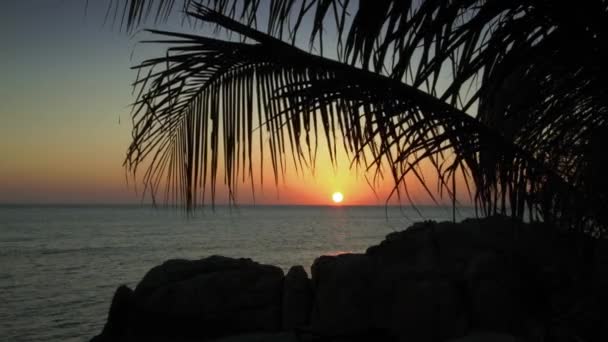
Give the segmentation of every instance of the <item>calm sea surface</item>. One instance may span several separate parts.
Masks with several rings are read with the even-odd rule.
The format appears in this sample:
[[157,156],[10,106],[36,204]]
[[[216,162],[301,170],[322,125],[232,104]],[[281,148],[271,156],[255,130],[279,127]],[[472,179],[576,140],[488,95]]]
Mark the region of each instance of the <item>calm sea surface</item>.
[[[114,290],[122,283],[134,287],[150,268],[172,258],[194,259],[216,254],[235,257],[249,257],[259,262],[278,265],[286,270],[292,265],[304,265],[307,270],[318,255],[345,252],[363,252],[368,246],[379,243],[390,231],[406,229],[412,222],[427,219],[440,221],[452,219],[450,208],[421,207],[422,217],[410,208],[358,207],[296,207],[280,206],[227,208],[223,207],[188,218],[174,210],[156,209],[134,206],[0,206],[0,341],[86,341],[101,331]],[[474,216],[474,210],[461,208],[459,218]]]

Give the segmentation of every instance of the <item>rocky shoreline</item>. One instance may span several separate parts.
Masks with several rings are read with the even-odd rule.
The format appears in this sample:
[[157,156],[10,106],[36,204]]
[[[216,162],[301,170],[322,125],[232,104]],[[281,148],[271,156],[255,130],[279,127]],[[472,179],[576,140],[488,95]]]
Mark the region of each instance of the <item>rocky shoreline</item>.
[[457,341],[608,341],[608,242],[560,231],[542,224],[526,224],[502,216],[481,219],[468,219],[458,224],[429,222],[417,223],[403,231],[389,234],[380,244],[369,248],[365,253],[318,257],[312,265],[310,278],[302,266],[294,266],[285,274],[279,267],[260,264],[251,260],[212,256],[198,260],[170,260],[150,270],[133,291],[122,285],[115,293],[104,330],[91,341]]

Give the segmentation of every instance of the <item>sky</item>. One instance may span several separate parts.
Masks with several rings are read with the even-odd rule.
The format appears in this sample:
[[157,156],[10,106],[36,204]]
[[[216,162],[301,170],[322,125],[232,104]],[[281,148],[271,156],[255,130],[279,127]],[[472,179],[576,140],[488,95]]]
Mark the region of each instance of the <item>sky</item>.
[[85,17],[84,2],[80,0],[8,0],[0,14],[0,40],[4,43],[0,53],[0,157],[0,203],[132,202],[137,199],[125,185],[122,161],[129,137],[128,105],[130,101],[130,56],[134,43],[128,36],[103,25],[103,18]]
[[[120,30],[116,25],[104,24],[105,7],[96,2],[85,10],[85,0],[6,0],[0,15],[0,40],[3,45],[0,51],[0,163],[0,203],[141,203],[141,196],[135,190],[132,180],[128,186],[123,162],[131,135],[130,104],[134,99],[131,85],[137,74],[129,68],[147,57],[163,54],[162,47],[143,46],[137,43],[142,38],[141,34],[132,35]],[[318,159],[316,172],[297,173],[290,169],[284,181],[277,187],[270,180],[262,186],[256,183],[255,204],[331,204],[331,194],[336,191],[344,193],[344,204],[359,205],[384,204],[392,184],[390,180],[377,184],[376,193],[366,184],[363,171],[349,168],[347,156],[341,155],[337,168],[331,166],[325,153]],[[432,203],[419,185],[412,184],[412,193],[419,204]],[[238,200],[242,204],[253,203],[253,197],[249,186],[242,186]],[[163,29],[179,29],[177,24],[168,23],[154,27]],[[225,201],[225,196],[219,196],[218,203]],[[223,194],[225,189],[220,185],[218,189]]]

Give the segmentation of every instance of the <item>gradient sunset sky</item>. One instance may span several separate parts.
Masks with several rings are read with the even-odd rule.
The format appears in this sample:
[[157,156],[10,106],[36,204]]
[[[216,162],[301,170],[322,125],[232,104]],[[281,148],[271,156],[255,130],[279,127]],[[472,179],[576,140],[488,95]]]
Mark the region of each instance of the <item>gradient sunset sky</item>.
[[[0,14],[0,38],[3,44],[0,54],[0,203],[139,203],[142,199],[127,184],[122,164],[130,139],[131,124],[129,104],[134,100],[131,84],[137,74],[129,68],[144,59],[164,53],[161,46],[144,46],[136,43],[144,37],[140,34],[131,35],[120,31],[116,25],[104,24],[106,1],[91,1],[85,17],[85,0],[8,0]],[[332,167],[323,148],[320,148],[320,156],[315,173],[307,172],[297,175],[292,170],[287,173],[285,182],[276,188],[270,179],[261,189],[257,185],[256,204],[330,204],[333,191],[343,191],[346,204],[384,204],[392,183],[389,179],[377,185],[377,198],[363,177],[363,171],[349,170],[347,157],[341,156],[336,169]],[[432,203],[418,184],[412,184],[412,193],[417,204]],[[252,203],[252,198],[249,186],[240,186],[239,203]],[[170,23],[154,26],[161,29],[180,30],[179,25]]]

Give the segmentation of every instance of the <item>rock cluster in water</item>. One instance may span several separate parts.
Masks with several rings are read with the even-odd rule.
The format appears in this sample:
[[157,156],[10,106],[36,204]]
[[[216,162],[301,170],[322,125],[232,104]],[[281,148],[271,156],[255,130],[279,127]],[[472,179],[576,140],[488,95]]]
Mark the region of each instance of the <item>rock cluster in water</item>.
[[427,222],[415,224],[406,230],[390,234],[379,245],[370,247],[364,254],[347,254],[319,257],[313,262],[310,279],[302,266],[294,266],[285,275],[279,267],[259,264],[251,260],[212,256],[197,261],[171,260],[150,270],[133,291],[122,285],[116,291],[104,329],[93,341],[361,341],[576,341],[608,341],[608,243],[555,230],[543,224],[525,224],[502,216],[482,219],[469,219],[457,224]]

